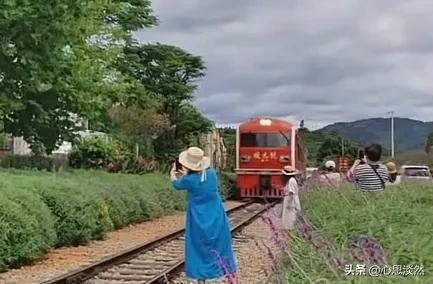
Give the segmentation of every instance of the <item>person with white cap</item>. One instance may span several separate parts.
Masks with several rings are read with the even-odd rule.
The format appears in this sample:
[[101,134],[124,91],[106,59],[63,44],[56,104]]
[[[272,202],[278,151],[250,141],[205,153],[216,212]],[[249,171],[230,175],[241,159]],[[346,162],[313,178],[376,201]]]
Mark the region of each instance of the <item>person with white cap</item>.
[[185,235],[185,269],[187,277],[193,280],[197,280],[203,284],[205,280],[216,279],[225,275],[224,270],[220,265],[221,259],[224,263],[225,267],[231,274],[236,272],[236,267],[235,258],[232,245],[232,240],[230,224],[224,206],[223,202],[218,190],[218,180],[216,171],[210,167],[210,161],[208,157],[205,157],[202,149],[195,147],[190,147],[179,155],[178,160],[183,169],[177,169],[175,162],[170,173],[173,187],[178,190],[187,190],[188,194],[188,203],[186,216]]
[[331,186],[339,186],[342,180],[340,173],[336,172],[336,164],[334,161],[330,160],[325,162],[325,173],[321,174],[320,181],[322,185]]
[[294,229],[299,211],[301,210],[300,200],[298,194],[299,192],[298,183],[295,177],[301,173],[291,166],[288,165],[284,167],[282,171],[285,182],[284,193],[283,205],[282,210],[282,225],[284,230],[290,230]]

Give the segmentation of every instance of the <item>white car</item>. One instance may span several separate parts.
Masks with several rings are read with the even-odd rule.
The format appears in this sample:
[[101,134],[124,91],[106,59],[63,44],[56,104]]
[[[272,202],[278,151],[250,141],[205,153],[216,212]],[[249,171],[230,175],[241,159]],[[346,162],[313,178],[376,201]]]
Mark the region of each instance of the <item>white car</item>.
[[400,170],[401,176],[401,181],[428,181],[433,182],[433,179],[430,170],[431,169],[427,166],[407,165],[401,167],[401,172]]

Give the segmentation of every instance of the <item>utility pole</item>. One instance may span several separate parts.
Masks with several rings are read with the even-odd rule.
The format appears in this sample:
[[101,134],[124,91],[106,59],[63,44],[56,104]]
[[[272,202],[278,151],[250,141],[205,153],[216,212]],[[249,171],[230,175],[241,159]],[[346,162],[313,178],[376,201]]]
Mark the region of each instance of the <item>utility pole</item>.
[[344,142],[344,138],[342,137],[341,136],[342,150],[342,156],[346,155],[345,154]]
[[391,155],[393,159],[395,155],[394,143],[395,139],[394,141],[394,111],[391,111],[390,113],[389,111],[391,123]]

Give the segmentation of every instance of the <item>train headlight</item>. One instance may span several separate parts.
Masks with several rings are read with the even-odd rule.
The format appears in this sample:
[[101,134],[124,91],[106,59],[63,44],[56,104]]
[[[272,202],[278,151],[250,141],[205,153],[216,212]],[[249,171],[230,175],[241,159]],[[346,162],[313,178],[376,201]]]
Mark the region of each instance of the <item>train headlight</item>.
[[270,126],[272,123],[273,122],[269,119],[260,119],[260,125],[265,126]]

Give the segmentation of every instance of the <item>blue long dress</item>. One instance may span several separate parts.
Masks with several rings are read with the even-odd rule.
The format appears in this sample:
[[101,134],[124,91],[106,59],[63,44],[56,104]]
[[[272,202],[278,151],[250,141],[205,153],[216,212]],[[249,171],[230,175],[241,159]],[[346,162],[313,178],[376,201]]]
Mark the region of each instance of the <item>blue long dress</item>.
[[187,190],[188,194],[188,201],[186,217],[185,236],[185,256],[186,276],[192,279],[203,280],[218,278],[224,276],[224,271],[218,258],[222,259],[231,274],[236,271],[235,259],[232,247],[232,241],[230,225],[221,197],[218,190],[218,179],[215,169],[209,168],[206,173],[208,178],[203,182],[201,182],[201,173],[197,173],[186,175],[173,182],[174,188],[178,190]]

